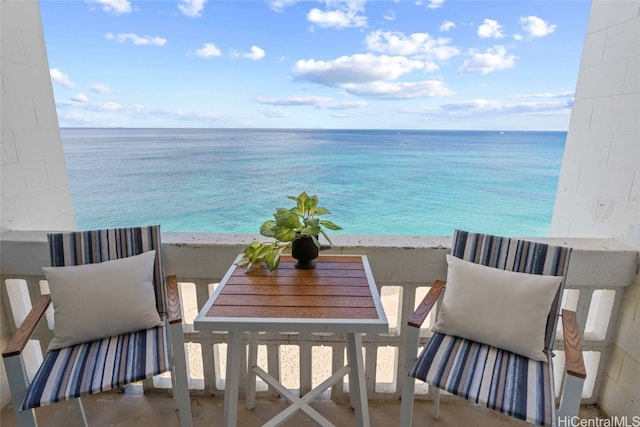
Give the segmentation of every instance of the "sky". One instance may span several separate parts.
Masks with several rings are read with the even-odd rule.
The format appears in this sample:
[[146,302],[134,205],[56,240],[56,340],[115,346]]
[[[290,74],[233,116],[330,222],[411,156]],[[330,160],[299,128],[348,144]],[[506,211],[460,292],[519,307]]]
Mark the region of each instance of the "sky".
[[44,34],[60,127],[281,128],[344,129],[551,130],[567,131],[590,7],[589,0],[526,1],[436,0],[357,1],[231,0],[40,0]]

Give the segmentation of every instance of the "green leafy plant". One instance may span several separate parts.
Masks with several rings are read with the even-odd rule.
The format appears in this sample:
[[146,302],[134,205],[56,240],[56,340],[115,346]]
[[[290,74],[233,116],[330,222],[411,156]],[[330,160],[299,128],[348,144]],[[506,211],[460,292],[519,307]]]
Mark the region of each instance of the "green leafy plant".
[[271,272],[279,266],[281,256],[294,240],[305,237],[310,237],[318,248],[320,248],[318,237],[321,233],[331,245],[331,241],[324,230],[341,230],[341,228],[331,221],[318,218],[331,212],[327,209],[318,205],[318,199],[316,195],[309,196],[305,191],[298,196],[286,196],[296,202],[296,206],[289,209],[279,207],[273,215],[274,219],[267,220],[260,226],[260,235],[274,239],[268,242],[253,241],[244,251],[244,256],[237,264],[249,268],[255,263],[264,262]]

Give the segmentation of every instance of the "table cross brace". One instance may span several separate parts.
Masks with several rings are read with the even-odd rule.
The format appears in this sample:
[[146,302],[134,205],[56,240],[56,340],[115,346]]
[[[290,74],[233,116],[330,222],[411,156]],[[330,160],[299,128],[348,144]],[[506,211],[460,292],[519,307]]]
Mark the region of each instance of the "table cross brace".
[[350,366],[344,366],[316,387],[301,398],[295,395],[281,384],[272,376],[258,366],[253,366],[251,370],[279,392],[284,397],[291,402],[290,406],[267,423],[262,427],[275,427],[280,425],[292,416],[298,410],[302,410],[321,425],[325,427],[331,427],[334,425],[308,404],[319,396],[327,389],[337,382],[351,371]]

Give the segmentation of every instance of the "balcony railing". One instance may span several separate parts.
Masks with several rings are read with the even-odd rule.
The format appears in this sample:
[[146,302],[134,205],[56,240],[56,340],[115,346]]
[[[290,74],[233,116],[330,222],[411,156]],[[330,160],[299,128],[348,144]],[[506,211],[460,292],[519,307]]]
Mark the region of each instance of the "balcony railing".
[[[445,254],[450,250],[450,237],[339,236],[332,237],[335,247],[328,252],[338,254],[364,254],[368,256],[390,325],[388,333],[363,336],[367,391],[370,400],[399,399],[407,368],[404,364],[406,320],[434,280],[447,278]],[[579,324],[583,333],[583,349],[588,372],[581,402],[588,404],[598,402],[601,380],[608,361],[611,341],[615,331],[625,289],[631,282],[638,267],[638,254],[635,249],[613,239],[536,238],[534,239],[574,247],[568,273],[563,305],[576,311]],[[216,395],[222,393],[225,385],[226,332],[195,332],[192,322],[198,310],[206,301],[237,255],[255,237],[250,235],[164,233],[162,237],[165,274],[177,274],[183,299],[184,331],[189,364],[189,385],[193,395]],[[341,334],[323,333],[262,333],[259,339],[259,365],[273,376],[279,377],[288,388],[297,389],[304,394],[345,363],[345,345]],[[13,332],[22,321],[38,296],[49,291],[40,267],[50,265],[45,232],[10,231],[1,235],[2,322]],[[42,359],[42,353],[52,336],[53,314],[50,307],[46,321],[41,323],[25,351],[28,374],[33,376]],[[553,369],[556,374],[556,393],[560,390],[560,376],[564,363],[562,336],[558,331]],[[348,383],[339,382],[329,390],[326,397],[337,400],[348,399]],[[170,377],[160,376],[144,383],[146,388],[170,388]],[[258,396],[272,397],[279,394],[264,383],[258,383]],[[416,388],[416,398],[430,398],[430,391],[419,381]],[[423,344],[429,336],[429,327],[435,319],[429,318],[420,333]]]

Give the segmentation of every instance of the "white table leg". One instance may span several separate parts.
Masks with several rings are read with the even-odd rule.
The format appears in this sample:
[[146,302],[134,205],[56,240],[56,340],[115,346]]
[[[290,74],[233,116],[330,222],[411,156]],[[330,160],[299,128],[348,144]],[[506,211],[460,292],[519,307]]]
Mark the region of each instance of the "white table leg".
[[257,365],[258,341],[258,332],[251,332],[250,334],[247,375],[247,392],[245,404],[247,409],[253,409],[255,406],[256,384],[256,375],[253,368]]
[[358,333],[347,333],[347,347],[348,357],[351,368],[349,379],[349,385],[351,400],[355,410],[357,427],[369,427],[370,423],[368,409],[367,394],[365,378],[365,370],[362,352],[362,336]]
[[242,332],[238,331],[229,331],[228,335],[227,354],[227,361],[224,400],[224,410],[223,427],[235,427],[237,423],[237,408],[240,374],[240,370],[241,362],[240,357],[241,351],[241,342]]

